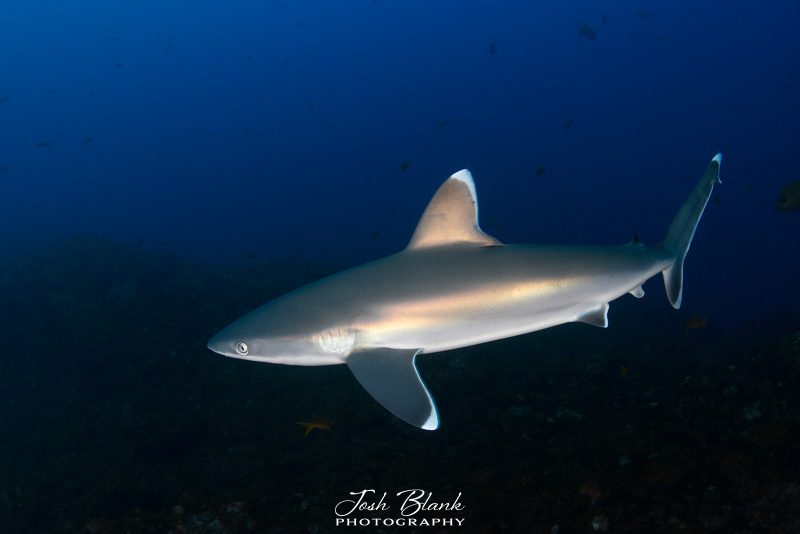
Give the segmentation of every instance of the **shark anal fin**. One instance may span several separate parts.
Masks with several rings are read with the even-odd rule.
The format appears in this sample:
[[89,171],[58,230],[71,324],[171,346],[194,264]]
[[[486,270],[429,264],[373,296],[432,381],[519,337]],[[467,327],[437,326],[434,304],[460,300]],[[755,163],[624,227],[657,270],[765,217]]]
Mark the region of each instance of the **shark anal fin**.
[[608,324],[607,315],[609,307],[609,303],[604,303],[600,306],[589,310],[580,315],[576,318],[576,322],[581,322],[595,326],[607,328]]
[[438,413],[434,401],[416,369],[415,358],[420,349],[373,348],[373,349],[353,351],[347,358],[347,364],[359,382],[376,401],[393,414],[408,423],[426,430],[436,430],[439,425]]
[[474,182],[470,172],[465,169],[454,174],[441,185],[428,204],[419,222],[407,248],[414,249],[456,244],[469,244],[475,246],[496,246],[501,244],[498,240],[482,231],[478,222],[478,205]]
[[641,298],[645,296],[645,293],[641,285],[640,285],[629,291],[629,295],[630,294],[637,298]]

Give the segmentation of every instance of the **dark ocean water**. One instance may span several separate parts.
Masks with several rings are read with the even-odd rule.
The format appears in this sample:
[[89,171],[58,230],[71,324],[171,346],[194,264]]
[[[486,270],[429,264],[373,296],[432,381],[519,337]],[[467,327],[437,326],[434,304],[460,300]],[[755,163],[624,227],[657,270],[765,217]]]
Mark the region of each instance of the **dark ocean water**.
[[[392,495],[406,488],[424,488],[443,501],[462,495],[461,528],[380,526],[383,532],[800,532],[800,403],[799,212],[774,209],[781,190],[800,178],[794,161],[800,142],[800,3],[793,1],[490,2],[94,1],[35,1],[0,5],[0,231],[0,334],[0,532],[327,532],[335,529],[334,505],[366,487]],[[404,248],[429,197],[447,176],[465,167],[475,175],[483,229],[507,243],[621,244],[638,231],[645,245],[660,243],[673,216],[716,152],[723,152],[722,178],[701,222],[686,263],[683,308],[671,309],[659,279],[648,283],[643,301],[626,296],[612,304],[607,331],[575,324],[419,359],[420,371],[437,399],[443,427],[427,433],[402,423],[375,403],[344,366],[288,367],[232,360],[206,350],[208,337],[256,305],[326,275]],[[300,422],[316,418],[331,424],[304,437]]]

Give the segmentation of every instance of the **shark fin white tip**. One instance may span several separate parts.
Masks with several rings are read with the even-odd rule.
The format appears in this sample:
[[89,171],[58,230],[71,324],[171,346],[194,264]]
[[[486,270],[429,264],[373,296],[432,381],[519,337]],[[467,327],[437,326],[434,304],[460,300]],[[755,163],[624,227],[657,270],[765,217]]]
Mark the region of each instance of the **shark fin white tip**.
[[429,417],[426,421],[420,428],[424,430],[434,430],[438,429],[439,425],[439,420],[437,410],[433,404],[431,407],[431,412]]
[[473,178],[471,172],[467,169],[463,169],[450,176],[450,179],[458,180],[466,184],[469,188],[473,201],[477,203],[477,197],[476,190]]

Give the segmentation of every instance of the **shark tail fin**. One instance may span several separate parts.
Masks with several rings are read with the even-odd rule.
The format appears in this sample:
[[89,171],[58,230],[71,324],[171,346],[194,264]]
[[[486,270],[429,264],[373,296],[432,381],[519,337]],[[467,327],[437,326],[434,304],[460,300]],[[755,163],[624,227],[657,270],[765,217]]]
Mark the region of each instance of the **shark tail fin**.
[[666,238],[661,246],[669,252],[675,258],[672,264],[662,272],[668,298],[672,306],[676,309],[680,308],[682,297],[683,264],[698,224],[713,190],[714,185],[721,182],[719,176],[722,154],[717,154],[710,162],[702,178],[680,209],[670,225]]

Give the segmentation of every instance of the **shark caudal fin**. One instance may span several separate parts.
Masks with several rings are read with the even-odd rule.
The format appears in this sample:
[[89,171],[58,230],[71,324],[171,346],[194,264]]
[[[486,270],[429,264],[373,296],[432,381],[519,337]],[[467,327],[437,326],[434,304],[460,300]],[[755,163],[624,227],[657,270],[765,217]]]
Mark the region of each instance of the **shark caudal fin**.
[[668,231],[667,236],[661,246],[672,254],[675,258],[674,262],[662,272],[668,298],[675,309],[680,308],[682,297],[683,264],[698,224],[711,195],[715,184],[721,183],[719,175],[722,156],[718,153],[711,161],[702,178],[683,205],[673,220]]

